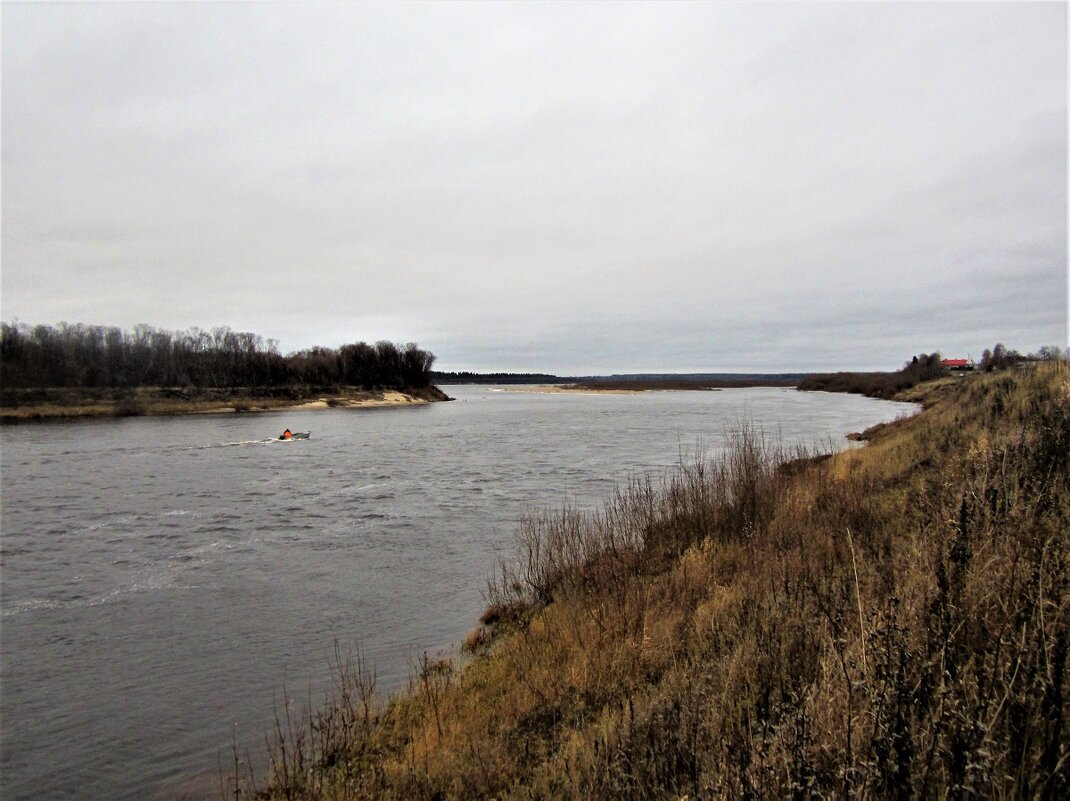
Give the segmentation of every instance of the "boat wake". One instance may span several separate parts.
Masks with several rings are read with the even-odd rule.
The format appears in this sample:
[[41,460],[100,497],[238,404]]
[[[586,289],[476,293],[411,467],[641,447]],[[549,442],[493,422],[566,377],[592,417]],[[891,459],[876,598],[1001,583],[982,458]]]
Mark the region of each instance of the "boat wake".
[[209,444],[189,446],[181,448],[181,450],[195,450],[236,447],[263,445],[280,442],[285,442],[275,437],[272,437],[264,439],[246,440],[241,441],[213,443]]
[[281,444],[310,439],[309,433],[295,433],[291,438],[283,439],[279,437],[275,436],[263,439],[258,439],[229,442],[222,442],[207,444],[180,447],[179,450],[195,450],[238,447],[255,446],[259,446],[273,444]]

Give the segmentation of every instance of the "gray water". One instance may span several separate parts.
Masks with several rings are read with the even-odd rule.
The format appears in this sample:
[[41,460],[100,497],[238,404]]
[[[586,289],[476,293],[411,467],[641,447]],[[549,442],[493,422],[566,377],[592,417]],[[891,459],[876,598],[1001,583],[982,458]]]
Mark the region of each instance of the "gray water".
[[[714,455],[730,428],[750,419],[783,442],[844,445],[843,434],[910,413],[914,407],[853,396],[764,389],[610,395],[539,394],[484,387],[448,387],[456,401],[413,408],[358,410],[335,409],[66,422],[2,428],[2,534],[0,549],[0,796],[7,800],[219,798],[219,764],[229,762],[232,742],[258,758],[284,691],[303,701],[328,686],[333,648],[360,645],[377,667],[381,688],[400,687],[419,652],[454,649],[482,612],[482,592],[499,558],[511,555],[516,522],[526,513],[567,502],[591,507],[629,476],[662,471],[699,446]],[[284,427],[313,433],[308,441],[279,442],[269,439]]]

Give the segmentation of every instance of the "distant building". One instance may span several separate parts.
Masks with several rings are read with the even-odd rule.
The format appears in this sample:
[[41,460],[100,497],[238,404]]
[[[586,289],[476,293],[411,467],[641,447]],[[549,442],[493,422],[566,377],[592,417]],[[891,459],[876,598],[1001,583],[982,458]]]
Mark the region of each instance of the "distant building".
[[975,369],[975,366],[971,359],[945,359],[941,361],[941,366],[946,369],[953,371],[970,371]]

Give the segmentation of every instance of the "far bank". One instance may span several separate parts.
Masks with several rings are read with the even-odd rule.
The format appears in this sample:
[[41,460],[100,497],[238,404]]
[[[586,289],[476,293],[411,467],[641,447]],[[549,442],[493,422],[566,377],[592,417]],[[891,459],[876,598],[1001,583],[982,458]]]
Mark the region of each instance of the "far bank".
[[7,423],[71,418],[223,413],[248,413],[290,408],[368,408],[419,405],[452,399],[436,386],[415,388],[377,388],[369,390],[359,387],[305,386],[213,388],[147,387],[118,389],[102,388],[48,388],[14,389],[5,391],[0,406],[0,421]]

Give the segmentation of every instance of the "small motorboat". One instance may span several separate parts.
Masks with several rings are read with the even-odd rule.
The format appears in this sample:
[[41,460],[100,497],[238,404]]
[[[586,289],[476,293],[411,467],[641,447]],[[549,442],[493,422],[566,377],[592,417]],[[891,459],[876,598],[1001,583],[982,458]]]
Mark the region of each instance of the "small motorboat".
[[292,433],[288,430],[278,437],[279,440],[304,439],[310,439],[310,432],[294,432]]

